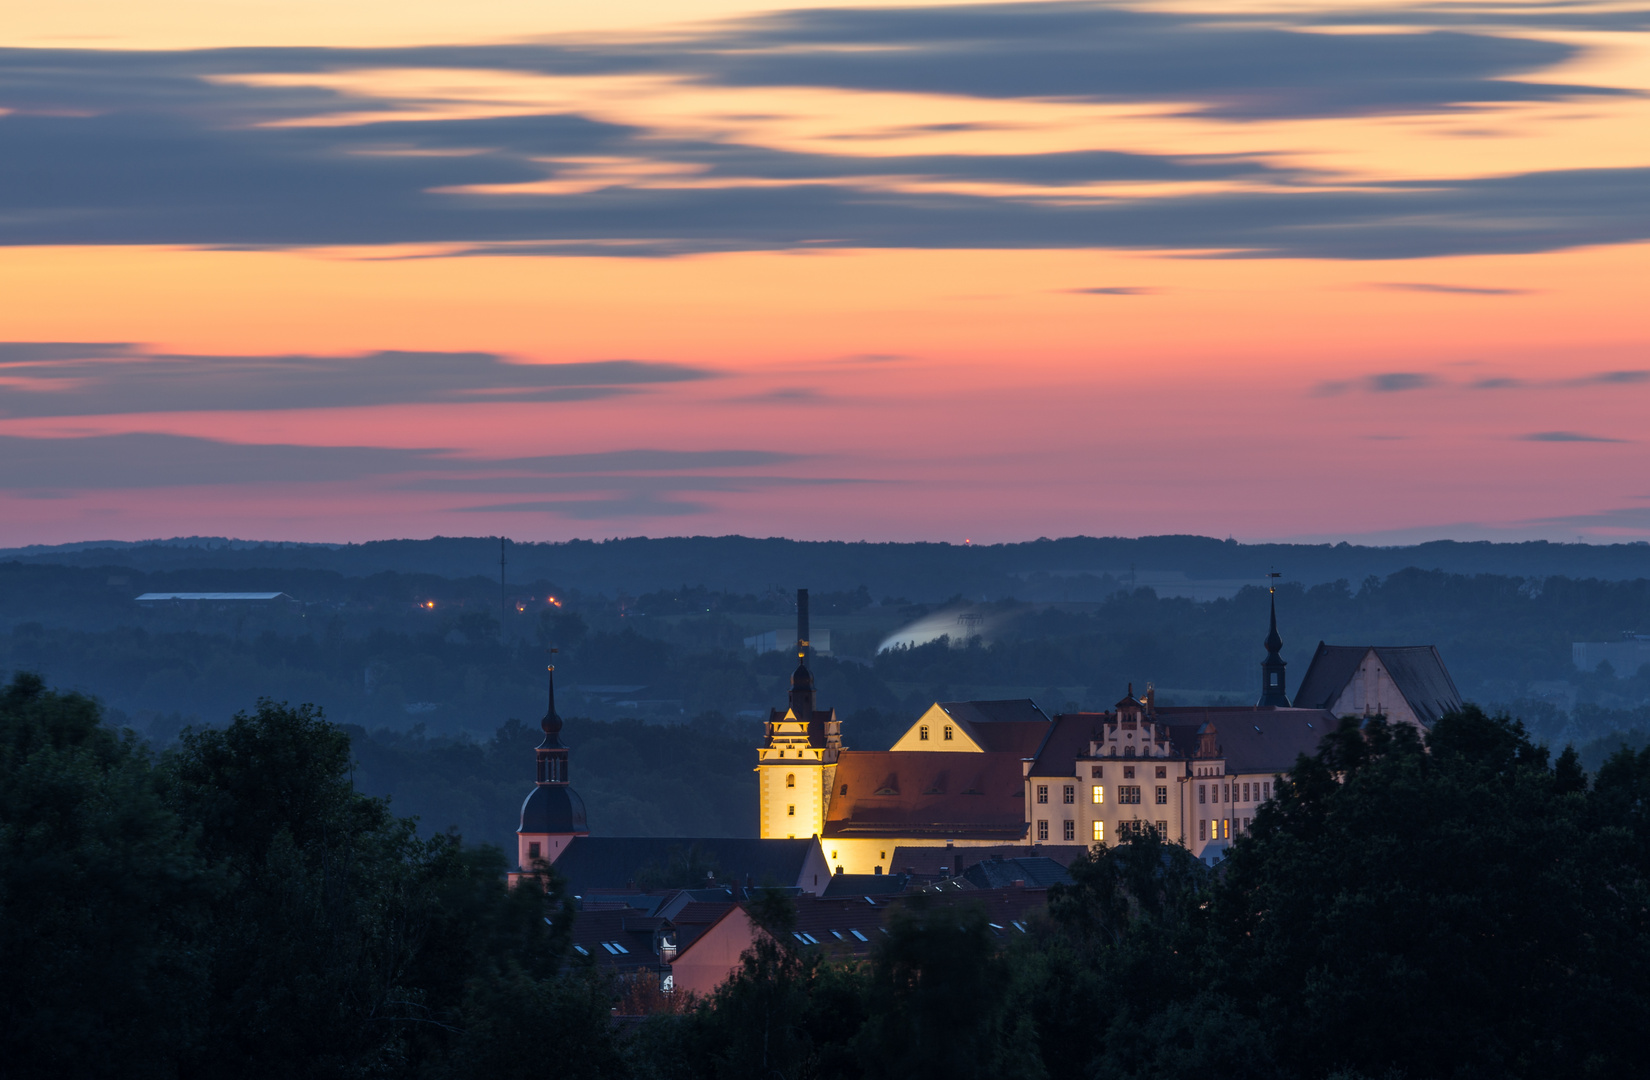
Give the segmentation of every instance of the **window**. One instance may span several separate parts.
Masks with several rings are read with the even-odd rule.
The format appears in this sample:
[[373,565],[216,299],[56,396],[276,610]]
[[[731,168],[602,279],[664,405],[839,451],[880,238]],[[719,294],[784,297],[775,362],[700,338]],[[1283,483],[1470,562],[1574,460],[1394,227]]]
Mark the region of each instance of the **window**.
[[1207,827],[1208,823],[1207,819],[1199,819],[1198,841],[1205,841],[1207,838]]
[[1104,822],[1100,820],[1093,821],[1092,834],[1092,838],[1094,842],[1103,842],[1105,838],[1104,826]]
[[1230,803],[1232,800],[1231,784],[1223,784],[1223,802]]
[[842,784],[840,791],[840,795],[845,796],[848,794],[848,784]]
[[1104,797],[1104,785],[1093,785],[1092,790],[1092,802],[1095,804],[1103,804],[1105,800]]
[[921,725],[919,728],[919,741],[928,741],[929,737],[929,729],[927,725]]
[[879,859],[885,859],[888,857],[886,851],[879,851]]
[[1048,820],[1039,820],[1037,823],[1037,838],[1041,841],[1047,841],[1049,837]]
[[1268,800],[1271,796],[1271,786],[1270,782],[1263,782],[1262,785],[1263,790],[1262,801]]
[[1231,819],[1224,818],[1220,819],[1221,831],[1221,839],[1230,839],[1230,827]]
[[795,788],[795,774],[787,774],[785,784],[786,788]]
[[1160,838],[1166,839],[1168,834],[1168,822],[1165,820],[1160,820],[1156,822],[1156,828]]
[[1276,672],[1269,673],[1270,685],[1274,687],[1278,686],[1278,673]]
[[1155,771],[1155,777],[1159,779],[1166,779],[1167,775],[1167,766],[1156,766]]
[[1206,803],[1206,786],[1200,784],[1198,787],[1198,793],[1199,803],[1202,804]]
[[1037,796],[1036,800],[1038,804],[1046,804],[1048,801],[1048,785],[1038,785],[1037,790]]
[[1091,766],[1091,779],[1103,779],[1103,766]]
[[1068,804],[1075,804],[1075,785],[1065,785],[1063,791],[1063,803]]
[[1063,824],[1063,840],[1072,842],[1075,838],[1075,822],[1071,820],[1066,820]]
[[1155,801],[1156,805],[1166,805],[1168,802],[1168,787],[1165,785],[1157,785],[1155,791]]
[[581,956],[590,956],[589,952],[581,945],[575,943],[573,947]]
[[836,850],[831,851],[831,859],[835,861],[838,857],[838,854]]
[[945,725],[943,731],[943,737],[944,741],[953,741],[953,727],[950,725]]
[[[1127,745],[1124,750],[1124,757],[1132,758],[1135,756],[1136,748],[1132,745]],[[1132,771],[1126,768],[1126,776],[1132,776]]]
[[795,806],[796,805],[792,804],[788,806],[787,811],[787,815],[793,817],[795,816]]
[[849,932],[854,938],[861,942],[868,942],[868,938],[856,929],[850,929]]
[[1125,766],[1123,770],[1124,779],[1135,779],[1135,766]]
[[541,844],[538,842],[530,842],[528,845],[528,856],[530,860],[538,860],[541,856]]
[[1120,785],[1117,790],[1118,794],[1118,803],[1123,804],[1139,804],[1141,800],[1141,788],[1137,785]]

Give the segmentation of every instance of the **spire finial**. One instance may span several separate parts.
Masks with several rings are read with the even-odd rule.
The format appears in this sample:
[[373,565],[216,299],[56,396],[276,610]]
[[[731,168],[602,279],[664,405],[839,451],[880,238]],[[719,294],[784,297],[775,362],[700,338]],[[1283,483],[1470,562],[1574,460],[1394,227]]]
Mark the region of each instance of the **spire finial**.
[[[541,729],[546,735],[552,737],[559,733],[563,725],[555,707],[554,678],[555,665],[551,662],[547,667],[547,711],[541,722]],[[553,657],[559,651],[553,647],[547,650]]]

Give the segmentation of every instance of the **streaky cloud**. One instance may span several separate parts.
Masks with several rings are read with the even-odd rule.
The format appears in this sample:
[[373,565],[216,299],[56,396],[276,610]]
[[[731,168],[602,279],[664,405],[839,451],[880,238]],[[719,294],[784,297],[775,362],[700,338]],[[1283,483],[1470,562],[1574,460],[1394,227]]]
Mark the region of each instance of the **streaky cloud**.
[[1567,431],[1546,431],[1527,434],[1518,437],[1522,441],[1549,443],[1621,443],[1629,440]]

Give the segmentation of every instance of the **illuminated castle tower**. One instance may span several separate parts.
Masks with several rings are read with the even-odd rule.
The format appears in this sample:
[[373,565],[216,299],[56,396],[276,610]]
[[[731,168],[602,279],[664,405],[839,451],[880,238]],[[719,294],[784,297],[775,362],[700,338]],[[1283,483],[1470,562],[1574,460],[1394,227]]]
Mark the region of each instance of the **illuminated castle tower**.
[[554,668],[549,666],[548,709],[541,723],[544,739],[536,750],[537,777],[535,786],[522,805],[518,835],[518,864],[525,870],[531,870],[537,861],[554,862],[574,836],[589,836],[585,808],[581,798],[569,786],[569,750],[558,740],[563,724],[554,704]]
[[792,676],[788,708],[771,710],[765,729],[765,743],[759,748],[760,826],[762,838],[808,838],[822,833],[841,746],[840,725],[833,710],[816,710],[816,691],[810,667],[808,590],[797,590],[797,642],[798,666]]

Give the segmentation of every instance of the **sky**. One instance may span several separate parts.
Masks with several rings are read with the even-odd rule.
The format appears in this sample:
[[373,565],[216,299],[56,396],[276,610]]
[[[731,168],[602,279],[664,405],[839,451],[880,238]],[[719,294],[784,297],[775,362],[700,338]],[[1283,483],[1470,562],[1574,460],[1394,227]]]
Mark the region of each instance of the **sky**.
[[710,534],[987,543],[1072,535],[1206,534],[1243,540],[1641,539],[1650,527],[1650,5],[1625,3],[1086,2],[809,5],[740,0],[632,0],[580,5],[512,0],[57,0],[13,7],[0,25],[0,546],[194,534],[324,542],[427,535],[507,535],[519,540]]

